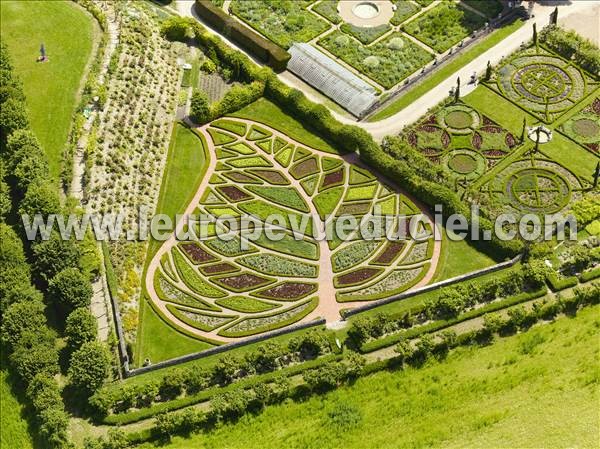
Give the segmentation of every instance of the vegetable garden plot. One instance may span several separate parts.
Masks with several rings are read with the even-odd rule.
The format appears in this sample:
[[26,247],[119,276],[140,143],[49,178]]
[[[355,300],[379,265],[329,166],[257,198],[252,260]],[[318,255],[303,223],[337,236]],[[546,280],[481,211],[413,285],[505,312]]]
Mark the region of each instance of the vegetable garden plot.
[[[324,316],[330,319],[339,319],[339,309],[353,306],[351,302],[379,299],[414,285],[431,269],[431,252],[426,250],[406,268],[396,273],[405,262],[398,256],[411,240],[393,243],[390,250],[385,234],[372,240],[362,240],[358,223],[347,240],[339,239],[334,243],[318,240],[312,235],[324,224],[325,216],[333,226],[342,214],[351,213],[360,221],[377,207],[391,213],[404,210],[418,213],[416,206],[389,186],[384,186],[366,169],[350,165],[340,157],[307,148],[273,130],[246,120],[226,118],[202,130],[212,146],[210,153],[213,158],[197,204],[190,204],[189,209],[215,218],[227,216],[237,219],[246,212],[283,238],[272,240],[264,232],[255,241],[229,224],[217,224],[208,238],[190,242],[167,241],[155,256],[164,268],[149,269],[147,283],[149,296],[173,327],[212,341],[228,342]],[[280,222],[266,223],[272,213],[286,215]],[[234,230],[223,240],[214,234],[225,228]],[[172,260],[174,280],[162,272]],[[373,286],[358,295],[355,290],[365,284]],[[304,220],[308,226],[302,236],[298,227]],[[336,293],[338,297],[350,305],[336,302]]]

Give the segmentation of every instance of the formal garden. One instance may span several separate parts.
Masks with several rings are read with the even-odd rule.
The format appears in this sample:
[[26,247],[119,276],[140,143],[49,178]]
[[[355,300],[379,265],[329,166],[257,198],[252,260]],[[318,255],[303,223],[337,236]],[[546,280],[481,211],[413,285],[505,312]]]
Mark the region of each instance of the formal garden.
[[[152,288],[147,289],[155,308],[177,328],[182,327],[212,344],[262,333],[319,316],[329,309],[335,311],[327,317],[339,316],[335,300],[343,304],[385,298],[406,290],[416,284],[435,267],[430,262],[435,244],[426,237],[415,241],[408,234],[400,240],[388,240],[384,236],[374,240],[365,240],[358,227],[350,231],[346,240],[336,238],[326,241],[315,240],[314,220],[319,219],[333,230],[338,216],[354,215],[359,221],[377,211],[387,215],[407,215],[403,223],[396,218],[392,230],[408,229],[409,218],[420,211],[410,200],[379,180],[368,170],[346,162],[339,156],[309,148],[283,134],[251,121],[229,118],[213,121],[206,131],[211,153],[216,159],[206,174],[199,203],[188,206],[195,213],[214,217],[237,217],[248,214],[263,223],[270,214],[282,214],[286,220],[274,226],[284,232],[281,239],[271,240],[264,235],[250,242],[242,231],[228,239],[217,237],[215,224],[192,224],[199,235],[203,230],[207,235],[199,241],[183,242],[167,242],[155,257],[156,271],[149,270]],[[311,213],[305,238],[300,237],[298,229],[304,215]],[[423,225],[416,232],[426,231]]]
[[[600,292],[600,155],[599,51],[590,42],[552,26],[534,35],[533,42],[485,72],[478,87],[461,98],[459,90],[401,132],[377,142],[363,127],[339,122],[325,105],[313,103],[302,92],[289,86],[269,67],[259,66],[191,17],[177,16],[170,2],[79,2],[3,2],[0,53],[0,316],[2,447],[74,449],[225,447],[339,447],[524,446],[591,447],[597,443],[597,351],[588,339],[597,333]],[[383,86],[395,86],[444,48],[452,48],[501,11],[498,1],[435,2],[431,0],[395,1],[388,24],[368,31],[344,22],[338,1],[270,2],[233,0],[233,14],[281,45],[298,40],[347,48],[346,63],[359,65]],[[164,240],[97,242],[91,236],[62,238],[57,232],[31,239],[18,216],[125,212],[125,230],[135,230],[135,209],[144,203],[156,214],[204,215],[224,222],[181,222]],[[573,213],[580,227],[575,239],[562,242],[475,238],[493,229],[493,217],[506,212],[545,214]],[[462,213],[472,240],[454,242],[452,232],[435,242],[429,217],[441,204],[445,216]],[[262,62],[277,67],[284,59],[271,42],[255,34],[247,41],[263,50]],[[252,237],[237,226],[246,214],[281,238]],[[394,216],[388,223],[400,239],[368,236],[378,229],[377,213]],[[321,238],[348,216],[356,218],[346,237]],[[58,184],[61,171],[81,178],[83,193],[75,198],[68,183]],[[53,105],[38,94],[46,81],[50,92],[65,90]],[[484,211],[476,225],[468,212],[473,203]],[[238,34],[233,16],[223,29]],[[82,150],[81,168],[71,151]],[[211,6],[221,7],[230,2],[213,0]],[[191,230],[200,238],[180,237]],[[58,135],[47,138],[53,124]],[[419,217],[415,228],[406,219]]]
[[[371,81],[381,90],[391,89],[450,49],[459,47],[478,30],[482,29],[490,19],[496,17],[502,9],[500,2],[493,0],[466,2],[467,6],[452,2],[442,2],[436,5],[431,1],[392,1],[387,4],[373,6],[373,24],[361,22],[355,6],[348,7],[350,18],[345,19],[340,13],[342,6],[337,0],[282,2],[233,0],[228,8],[234,16],[286,50],[295,42],[312,42],[333,57],[338,58]],[[389,5],[391,13],[387,22],[378,18]],[[224,3],[216,0],[215,5],[222,9]]]

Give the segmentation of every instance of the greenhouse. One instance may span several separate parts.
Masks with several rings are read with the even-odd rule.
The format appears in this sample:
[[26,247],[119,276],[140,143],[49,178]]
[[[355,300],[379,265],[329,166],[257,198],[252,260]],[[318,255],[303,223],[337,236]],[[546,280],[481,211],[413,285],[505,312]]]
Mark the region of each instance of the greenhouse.
[[291,57],[287,68],[303,80],[323,93],[354,115],[358,117],[363,116],[366,112],[377,100],[376,92],[374,88],[347,69],[310,45],[305,43],[295,43],[289,50]]

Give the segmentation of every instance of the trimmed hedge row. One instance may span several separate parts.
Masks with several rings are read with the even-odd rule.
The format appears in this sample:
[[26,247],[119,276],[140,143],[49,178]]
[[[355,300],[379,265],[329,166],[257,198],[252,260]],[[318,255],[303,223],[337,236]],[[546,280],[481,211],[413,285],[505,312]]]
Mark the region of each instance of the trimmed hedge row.
[[580,282],[587,282],[596,279],[600,277],[600,266],[597,267],[589,271],[582,273],[579,278]]
[[176,410],[210,400],[215,395],[239,389],[245,389],[263,383],[272,381],[282,375],[288,377],[300,374],[306,370],[317,368],[323,365],[335,361],[339,361],[344,357],[340,354],[330,354],[325,356],[286,368],[268,373],[263,375],[250,377],[230,384],[226,386],[216,386],[202,391],[194,395],[188,396],[170,401],[156,404],[151,407],[144,408],[131,412],[119,414],[113,414],[106,417],[101,421],[108,425],[122,425],[129,424],[153,417],[157,414]]
[[540,35],[540,40],[547,46],[568,60],[572,60],[597,78],[600,71],[600,52],[598,47],[589,40],[582,37],[573,31],[567,31],[555,26],[550,26],[543,29]]
[[287,51],[243,25],[234,18],[208,0],[196,0],[196,10],[199,16],[212,25],[215,29],[241,46],[278,72],[284,71],[291,56]]
[[572,276],[560,278],[554,273],[550,273],[546,278],[548,283],[550,287],[553,292],[557,292],[568,288],[576,286],[578,283],[578,279],[576,276]]
[[490,303],[482,307],[471,310],[453,319],[436,321],[426,325],[411,328],[405,331],[390,335],[380,339],[363,344],[360,348],[360,353],[367,353],[390,346],[402,340],[414,338],[425,333],[435,332],[471,319],[515,305],[544,296],[547,292],[546,288],[541,289],[533,292],[525,292],[518,295],[495,302]]

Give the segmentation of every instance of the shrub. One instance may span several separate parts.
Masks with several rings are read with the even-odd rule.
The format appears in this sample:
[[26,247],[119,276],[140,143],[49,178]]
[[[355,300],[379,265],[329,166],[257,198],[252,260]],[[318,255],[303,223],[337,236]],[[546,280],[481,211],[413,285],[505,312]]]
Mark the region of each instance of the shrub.
[[201,124],[206,123],[211,120],[211,110],[209,101],[207,96],[205,92],[199,90],[195,90],[193,94],[191,99],[190,112],[192,117],[194,121]]
[[83,273],[77,268],[66,268],[58,273],[50,280],[48,288],[48,293],[50,297],[66,315],[78,308],[84,308],[89,307],[93,293],[92,287],[89,281]]
[[100,388],[110,373],[111,357],[105,345],[99,342],[89,342],[83,344],[80,349],[74,352],[71,357],[68,372],[70,383],[80,392],[88,397]]
[[31,302],[18,302],[10,305],[7,309],[2,318],[2,332],[1,334],[2,342],[10,347],[14,347],[19,341],[24,333],[28,331],[34,332],[45,325],[44,304],[40,301],[33,301]]
[[65,333],[70,350],[73,351],[80,347],[85,343],[93,341],[96,339],[98,332],[96,319],[90,312],[87,307],[80,307],[70,313],[66,320]]

